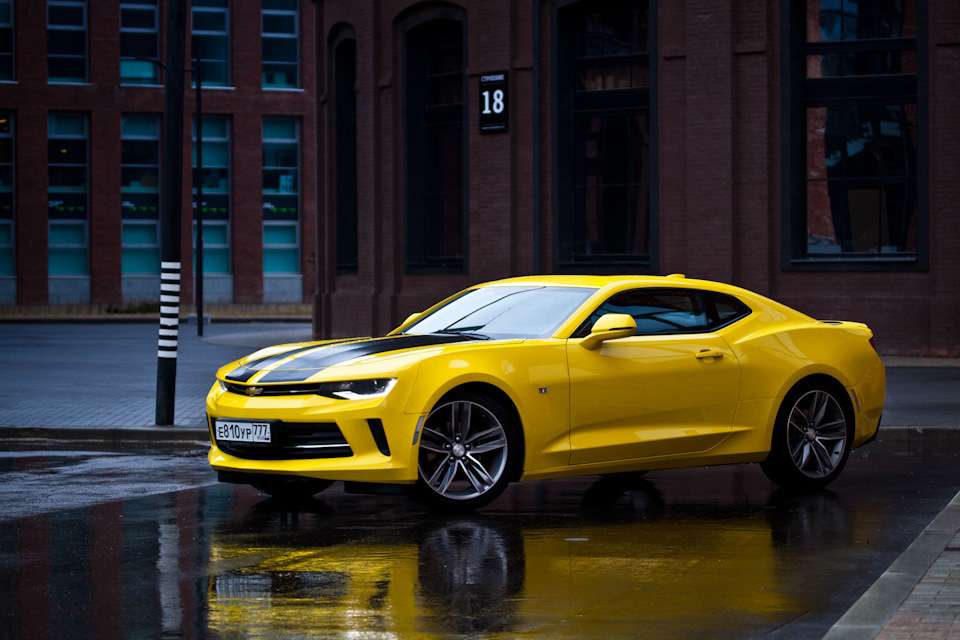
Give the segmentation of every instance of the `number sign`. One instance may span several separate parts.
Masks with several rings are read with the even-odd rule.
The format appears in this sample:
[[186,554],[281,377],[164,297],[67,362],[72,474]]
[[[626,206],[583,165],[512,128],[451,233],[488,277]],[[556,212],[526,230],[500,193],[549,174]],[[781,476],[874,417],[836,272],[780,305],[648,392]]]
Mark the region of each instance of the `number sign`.
[[506,71],[481,74],[479,80],[480,115],[479,120],[481,133],[499,133],[508,131],[508,84]]

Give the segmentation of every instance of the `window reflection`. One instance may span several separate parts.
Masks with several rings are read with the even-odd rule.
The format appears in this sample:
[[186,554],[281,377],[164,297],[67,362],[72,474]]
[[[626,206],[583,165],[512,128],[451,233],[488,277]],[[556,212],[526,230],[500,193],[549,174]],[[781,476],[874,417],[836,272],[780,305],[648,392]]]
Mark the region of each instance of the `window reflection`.
[[[808,257],[851,254],[909,254],[917,251],[917,134],[918,116],[916,92],[917,57],[916,44],[916,7],[910,2],[895,0],[865,3],[848,0],[811,0],[807,3],[806,86],[806,240],[804,251]],[[832,82],[835,78],[860,76],[843,84]]]

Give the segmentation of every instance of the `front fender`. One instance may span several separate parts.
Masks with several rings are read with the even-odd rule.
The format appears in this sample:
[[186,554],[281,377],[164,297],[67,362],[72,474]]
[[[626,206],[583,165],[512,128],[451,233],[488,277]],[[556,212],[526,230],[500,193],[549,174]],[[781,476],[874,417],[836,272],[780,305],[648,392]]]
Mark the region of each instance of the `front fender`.
[[525,442],[526,457],[524,470],[569,464],[569,380],[564,342],[557,340],[509,342],[501,346],[488,345],[437,355],[423,362],[413,389],[408,397],[405,412],[422,415],[429,413],[446,394],[469,385],[489,385],[501,391],[513,404],[520,419],[518,427]]

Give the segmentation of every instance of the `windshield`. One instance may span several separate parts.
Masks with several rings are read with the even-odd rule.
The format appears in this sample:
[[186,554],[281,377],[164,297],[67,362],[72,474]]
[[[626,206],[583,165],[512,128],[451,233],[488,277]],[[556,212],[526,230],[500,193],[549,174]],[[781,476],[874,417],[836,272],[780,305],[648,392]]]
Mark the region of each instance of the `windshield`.
[[405,330],[403,334],[461,334],[493,339],[516,338],[545,338],[551,336],[562,323],[589,297],[597,290],[591,288],[571,287],[517,286],[489,286],[469,290],[416,322]]

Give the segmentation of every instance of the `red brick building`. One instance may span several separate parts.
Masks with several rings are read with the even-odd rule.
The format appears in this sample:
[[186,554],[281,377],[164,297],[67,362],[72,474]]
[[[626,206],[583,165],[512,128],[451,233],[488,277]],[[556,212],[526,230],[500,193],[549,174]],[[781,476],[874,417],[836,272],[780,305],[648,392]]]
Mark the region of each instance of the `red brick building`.
[[[159,212],[164,70],[149,60],[165,61],[167,0],[1,0],[0,11],[0,304],[38,305],[61,304],[119,305],[159,299]],[[205,301],[226,303],[303,302],[315,291],[316,211],[314,3],[295,0],[266,0],[257,3],[194,0],[188,14],[187,61],[201,57],[203,162]],[[191,236],[192,187],[191,172],[195,96],[188,73],[184,140],[183,259],[184,302],[192,301]]]
[[[318,334],[326,336],[385,332],[413,311],[476,281],[537,272],[682,273],[739,284],[783,301],[817,317],[863,320],[873,326],[881,352],[960,354],[960,218],[955,205],[960,187],[960,5],[946,0],[712,2],[598,1],[439,2],[325,0],[317,4],[320,183],[320,253],[315,321]],[[501,122],[492,107],[500,89]]]
[[[205,299],[217,303],[312,302],[317,336],[380,334],[439,298],[478,281],[531,273],[683,273],[735,283],[769,295],[817,317],[865,320],[875,329],[880,351],[960,356],[960,160],[960,6],[948,0],[597,1],[549,0],[491,1],[193,0],[191,50],[203,60],[204,95]],[[144,58],[163,58],[165,0],[0,0],[0,304],[119,303],[157,297],[157,177],[164,76]],[[185,175],[183,253],[190,255],[190,175]],[[192,274],[184,273],[184,300],[191,297]],[[185,133],[185,167],[190,163],[190,130]]]

